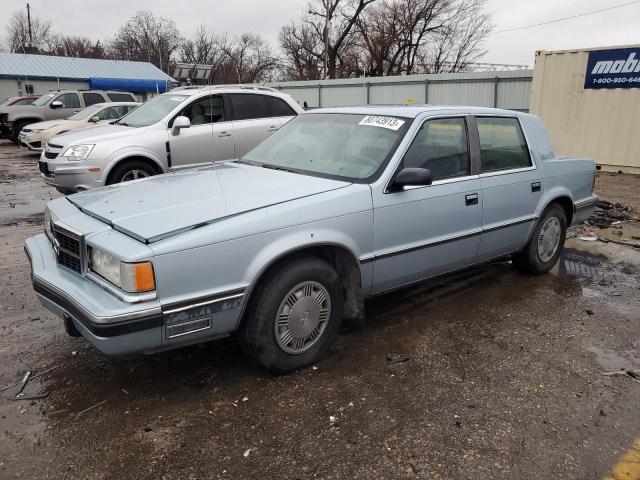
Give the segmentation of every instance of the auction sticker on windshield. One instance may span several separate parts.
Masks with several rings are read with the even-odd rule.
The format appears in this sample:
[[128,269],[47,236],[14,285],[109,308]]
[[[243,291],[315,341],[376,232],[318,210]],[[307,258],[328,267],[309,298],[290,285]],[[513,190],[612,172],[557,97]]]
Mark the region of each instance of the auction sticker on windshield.
[[393,117],[381,116],[367,116],[359,122],[359,125],[368,126],[375,126],[390,129],[395,131],[401,128],[405,121]]

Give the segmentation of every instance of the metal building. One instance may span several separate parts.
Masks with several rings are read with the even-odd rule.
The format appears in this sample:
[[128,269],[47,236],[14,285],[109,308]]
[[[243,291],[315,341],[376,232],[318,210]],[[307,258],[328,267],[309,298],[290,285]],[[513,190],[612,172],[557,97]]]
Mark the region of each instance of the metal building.
[[536,52],[531,104],[531,112],[541,117],[549,132],[557,153],[561,155],[592,157],[602,170],[640,173],[640,45],[629,46],[557,51],[540,51]]
[[504,108],[525,111],[529,109],[532,74],[532,70],[484,72],[470,72],[450,74],[428,74],[401,76],[356,78],[350,79],[269,83],[267,85],[289,94],[301,104],[310,107],[325,107],[364,104],[434,104],[469,105]]
[[124,90],[140,94],[162,92],[177,84],[175,80],[149,62],[141,62],[91,59],[12,53],[0,53],[0,101],[8,97],[26,94],[43,94],[50,90],[67,89],[103,89]]

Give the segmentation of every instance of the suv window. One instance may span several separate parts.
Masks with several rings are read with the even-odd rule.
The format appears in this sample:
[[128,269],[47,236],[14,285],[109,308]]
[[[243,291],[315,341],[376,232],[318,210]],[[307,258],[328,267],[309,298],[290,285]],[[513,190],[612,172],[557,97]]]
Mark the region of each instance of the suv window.
[[180,112],[180,114],[189,118],[192,126],[201,125],[225,121],[224,107],[222,98],[219,94],[214,96],[208,96],[194,102],[185,107],[185,109]]
[[528,148],[518,120],[514,118],[476,117],[480,142],[482,172],[488,172],[528,167],[532,166]]
[[450,118],[443,119],[427,120],[422,126],[405,155],[403,161],[403,167],[425,168],[430,170],[434,180],[470,175],[470,158],[468,146],[466,122],[464,118]]
[[80,108],[80,101],[78,95],[75,93],[68,93],[58,96],[55,100],[63,103],[63,108]]
[[131,94],[125,93],[107,93],[108,98],[113,102],[122,101],[126,102],[130,101],[134,101],[136,100]]
[[265,118],[272,116],[266,100],[267,96],[263,95],[249,94],[230,94],[229,96],[231,100],[235,120],[241,120]]
[[86,106],[90,106],[95,104],[104,102],[105,101],[101,94],[94,93],[82,93],[85,105]]
[[280,98],[269,96],[263,97],[266,98],[270,117],[289,116],[295,116],[296,112],[285,101]]

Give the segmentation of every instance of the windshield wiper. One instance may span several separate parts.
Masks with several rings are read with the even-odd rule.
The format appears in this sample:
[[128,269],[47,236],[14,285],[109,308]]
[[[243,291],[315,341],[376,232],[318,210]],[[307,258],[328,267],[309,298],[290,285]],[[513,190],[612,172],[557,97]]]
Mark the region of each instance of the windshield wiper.
[[299,173],[293,170],[292,170],[285,167],[269,164],[262,164],[261,167],[264,168],[276,170],[283,171],[291,173]]

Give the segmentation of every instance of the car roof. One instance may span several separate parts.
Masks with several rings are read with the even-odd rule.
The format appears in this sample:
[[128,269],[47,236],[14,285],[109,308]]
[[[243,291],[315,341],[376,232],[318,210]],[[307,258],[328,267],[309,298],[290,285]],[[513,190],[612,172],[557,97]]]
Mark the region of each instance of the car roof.
[[137,105],[141,105],[141,102],[100,102],[98,103],[90,105],[92,106],[97,105],[106,107],[111,106],[120,106]]
[[348,114],[373,115],[384,116],[394,116],[410,118],[414,118],[423,113],[434,114],[481,114],[518,116],[527,115],[521,112],[510,110],[484,107],[451,105],[437,105],[425,104],[423,105],[368,105],[358,106],[336,107],[319,108],[306,111],[305,114],[320,114],[325,113]]

